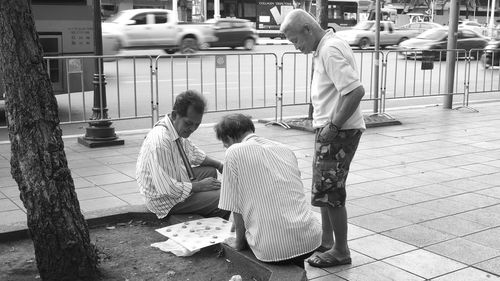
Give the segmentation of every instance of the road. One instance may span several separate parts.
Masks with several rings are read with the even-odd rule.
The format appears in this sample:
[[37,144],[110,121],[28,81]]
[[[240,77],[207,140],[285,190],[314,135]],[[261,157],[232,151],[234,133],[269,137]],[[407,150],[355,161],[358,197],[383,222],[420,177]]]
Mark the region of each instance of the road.
[[[253,51],[222,49],[213,49],[200,52],[188,59],[182,55],[177,55],[174,59],[160,50],[124,51],[119,55],[127,57],[117,60],[104,62],[104,68],[107,80],[106,93],[108,101],[109,116],[113,118],[132,118],[125,121],[116,121],[114,125],[117,131],[151,127],[151,118],[136,118],[150,116],[153,104],[161,115],[170,111],[175,94],[187,89],[195,89],[202,92],[207,99],[209,114],[204,118],[204,122],[214,122],[227,111],[242,110],[256,118],[273,118],[276,114],[276,95],[282,97],[284,116],[304,115],[307,111],[307,106],[288,106],[295,104],[306,104],[309,99],[307,87],[310,77],[310,57],[296,53],[293,45],[257,45]],[[386,70],[379,84],[385,91],[387,108],[442,104],[443,96],[427,97],[445,94],[446,62],[434,62],[432,70],[420,71],[422,61],[404,59],[395,52],[385,51],[383,56],[387,56]],[[60,111],[60,118],[62,122],[83,120],[91,114],[93,96],[91,92],[57,95]],[[374,99],[377,92],[371,87],[373,80],[373,52],[355,52],[361,79],[366,90],[366,99]],[[482,91],[499,79],[498,70],[484,70],[474,61],[471,66],[472,83],[468,86],[473,90]],[[456,89],[463,92],[467,75],[465,61],[460,59],[457,63],[456,82]],[[86,123],[63,126],[64,135],[83,134]],[[361,105],[365,113],[373,112],[373,101],[366,101]],[[497,98],[494,94],[472,95],[474,100]],[[455,101],[461,102],[464,96],[456,96]],[[4,129],[0,134],[5,139]],[[155,75],[151,75],[151,69],[155,70]],[[415,97],[423,95],[428,96],[424,98]],[[283,60],[282,69],[278,67]],[[156,60],[157,55],[163,56]]]

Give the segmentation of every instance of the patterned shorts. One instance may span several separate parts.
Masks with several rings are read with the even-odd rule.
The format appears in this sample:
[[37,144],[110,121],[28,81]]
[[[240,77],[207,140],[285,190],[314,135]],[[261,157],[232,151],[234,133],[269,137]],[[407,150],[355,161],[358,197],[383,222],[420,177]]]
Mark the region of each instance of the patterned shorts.
[[313,162],[312,197],[312,205],[320,207],[332,206],[335,207],[345,206],[346,194],[346,180],[348,175],[350,164],[354,156],[359,143],[363,131],[357,129],[341,130],[332,143],[322,143],[318,141],[319,130],[317,130],[315,140],[315,150]]

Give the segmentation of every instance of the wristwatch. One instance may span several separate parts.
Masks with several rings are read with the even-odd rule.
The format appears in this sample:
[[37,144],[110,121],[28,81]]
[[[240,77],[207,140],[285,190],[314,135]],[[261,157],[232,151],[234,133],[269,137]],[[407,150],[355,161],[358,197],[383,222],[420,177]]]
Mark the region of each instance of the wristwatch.
[[330,131],[333,136],[331,137],[335,137],[337,136],[339,132],[339,128],[334,124],[331,122],[330,122],[326,125],[328,126]]

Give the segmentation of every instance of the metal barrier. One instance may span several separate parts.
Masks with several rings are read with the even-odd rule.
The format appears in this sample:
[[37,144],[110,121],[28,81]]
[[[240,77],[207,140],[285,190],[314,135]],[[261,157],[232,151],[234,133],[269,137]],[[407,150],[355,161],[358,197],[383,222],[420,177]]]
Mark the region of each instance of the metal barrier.
[[[92,109],[97,104],[93,102],[94,82],[94,73],[105,73],[106,83],[97,85],[107,94],[99,97],[101,103],[106,101],[109,121],[146,118],[151,119],[151,126],[163,114],[170,111],[177,94],[188,89],[198,90],[207,98],[209,112],[219,112],[258,109],[274,109],[274,122],[282,122],[284,107],[309,105],[310,99],[310,90],[312,57],[298,52],[286,52],[281,56],[279,64],[275,53],[196,54],[192,55],[161,55],[154,59],[149,56],[80,56],[44,57],[46,65],[58,101],[61,124],[92,122]],[[468,52],[464,50],[423,50],[379,52],[379,62],[375,61],[376,53],[372,51],[354,51],[361,82],[366,93],[362,101],[381,105],[374,107],[374,113],[384,114],[388,101],[416,98],[422,98],[448,95],[446,87],[446,56],[452,54],[455,58],[453,95],[463,95],[462,106],[468,106],[470,95],[500,92],[500,50],[475,49]],[[103,60],[104,68],[95,70],[95,60]],[[305,113],[302,108],[298,108],[301,115]],[[377,78],[376,66],[380,66]]]
[[[151,72],[153,59],[149,56],[64,56],[60,57],[43,57],[58,103],[60,124],[86,123],[92,120],[92,108],[96,105],[94,98],[94,83],[98,83],[97,87],[101,88],[98,105],[107,103],[108,120],[113,121],[120,120],[148,118],[152,119],[153,115],[152,101],[153,93]],[[105,84],[100,81],[94,82],[94,74],[100,74],[105,73]],[[101,111],[96,120],[102,119],[104,108],[96,108],[95,111]],[[103,69],[95,69],[96,61],[103,62]],[[102,95],[104,90],[107,95]]]
[[500,70],[500,49],[473,49],[468,53],[471,60],[469,63],[469,68],[467,79],[467,86],[465,106],[469,105],[470,94],[482,94],[496,92],[500,92]]
[[160,112],[165,113],[171,110],[176,95],[183,91],[190,89],[196,90],[203,94],[207,101],[207,112],[219,112],[252,109],[275,108],[275,119],[277,119],[278,69],[276,53],[237,53],[235,54],[205,55],[161,55],[156,58],[155,63],[154,78],[156,97],[156,118],[159,118]]
[[451,55],[455,56],[454,85],[453,95],[465,95],[467,81],[466,77],[468,70],[468,63],[467,52],[464,50],[410,50],[408,51],[391,51],[387,52],[384,62],[384,79],[382,89],[384,100],[382,103],[385,111],[386,100],[410,98],[431,97],[447,95],[446,75],[446,56]]
[[[281,58],[280,71],[281,76],[280,107],[281,105],[279,122],[283,117],[283,107],[310,104],[310,87],[312,66],[312,56],[297,52],[284,52]],[[375,61],[375,51],[354,51],[354,53],[361,82],[365,89],[365,95],[362,102],[373,101],[381,102],[381,98],[378,91],[375,87],[375,65],[377,65]],[[383,52],[379,52],[379,60],[378,65],[381,66],[384,56]],[[379,82],[382,82],[381,75],[379,75]],[[379,69],[379,73],[382,73],[382,69]]]

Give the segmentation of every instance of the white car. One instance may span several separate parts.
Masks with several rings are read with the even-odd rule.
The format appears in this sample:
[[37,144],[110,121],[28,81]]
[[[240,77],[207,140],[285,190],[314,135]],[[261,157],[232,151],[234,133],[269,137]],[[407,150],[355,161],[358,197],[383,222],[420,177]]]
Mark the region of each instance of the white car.
[[214,36],[212,27],[208,24],[179,23],[173,12],[169,10],[161,9],[132,9],[130,10],[124,10],[106,20],[102,25],[103,37],[107,37],[108,44],[117,44],[115,49],[131,48],[142,49],[144,48],[163,49],[168,53],[173,53],[179,49],[184,53],[192,53],[208,43],[217,40]]
[[482,25],[475,21],[461,21],[457,27],[470,29],[481,35],[485,35],[486,28]]

